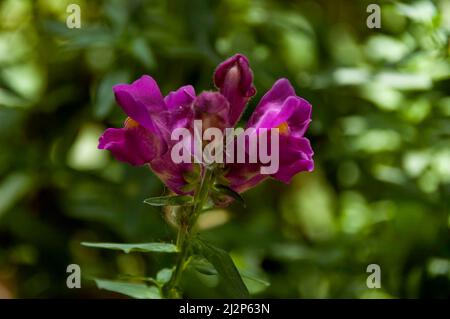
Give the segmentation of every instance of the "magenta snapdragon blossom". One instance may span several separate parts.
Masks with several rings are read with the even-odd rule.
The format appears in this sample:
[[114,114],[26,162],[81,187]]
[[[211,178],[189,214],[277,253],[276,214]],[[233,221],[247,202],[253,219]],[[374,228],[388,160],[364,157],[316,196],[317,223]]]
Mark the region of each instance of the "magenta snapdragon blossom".
[[[239,53],[219,64],[214,74],[214,82],[218,91],[201,92],[198,96],[192,86],[184,86],[164,97],[154,79],[145,75],[131,84],[120,84],[113,87],[116,100],[128,117],[125,121],[123,128],[108,128],[99,139],[99,149],[109,149],[116,159],[136,166],[148,165],[169,189],[178,194],[186,194],[192,192],[192,176],[199,171],[195,164],[187,163],[173,163],[171,156],[171,151],[176,142],[171,140],[171,132],[178,127],[192,130],[194,120],[202,120],[203,128],[214,127],[224,130],[237,124],[249,100],[256,92],[253,82],[253,75],[247,58]],[[313,152],[308,139],[304,135],[311,121],[311,105],[305,100],[297,96],[292,86],[287,79],[279,79],[263,97],[252,114],[246,126],[258,130],[262,128],[271,129],[276,127],[279,131],[279,170],[271,175],[261,175],[259,163],[239,163],[225,164],[222,170],[222,175],[230,187],[237,192],[242,192],[254,186],[269,176],[289,184],[293,176],[302,171],[310,171],[314,169]]]

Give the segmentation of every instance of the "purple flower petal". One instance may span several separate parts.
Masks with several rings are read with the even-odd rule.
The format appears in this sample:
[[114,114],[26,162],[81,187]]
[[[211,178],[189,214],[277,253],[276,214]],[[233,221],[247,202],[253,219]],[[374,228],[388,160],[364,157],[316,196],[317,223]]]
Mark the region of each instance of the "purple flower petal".
[[158,139],[153,136],[148,130],[141,126],[136,126],[129,128],[110,128],[106,130],[99,140],[98,149],[105,149],[111,151],[117,160],[129,163],[129,164],[137,166],[143,165],[153,160],[163,150],[163,146]]
[[167,110],[160,113],[159,112],[158,125],[168,143],[171,144],[170,135],[174,129],[183,127],[186,128],[190,127],[194,116],[193,105],[192,105],[196,97],[194,89],[192,86],[188,85],[182,87],[175,91],[170,92],[164,99],[167,106]]
[[305,100],[296,96],[289,96],[285,101],[277,103],[271,103],[265,104],[266,107],[263,113],[259,112],[258,114],[253,115],[250,123],[248,127],[253,127],[257,129],[262,128],[276,128],[285,125],[291,134],[298,136],[303,136],[307,129],[311,120],[311,114],[312,106]]
[[285,183],[290,183],[293,176],[302,171],[312,171],[314,168],[314,162],[312,158],[313,154],[313,151],[307,138],[291,136],[280,136],[280,164],[278,172],[271,176]]
[[193,164],[187,163],[183,163],[177,164],[173,162],[171,156],[171,152],[169,151],[161,156],[156,158],[150,163],[150,167],[152,170],[161,180],[169,189],[178,194],[189,194],[192,190],[188,188],[188,182],[184,179],[185,174],[186,174],[194,169]]
[[[280,79],[273,86],[263,97],[250,118],[246,128],[253,128],[257,129],[264,128],[270,129],[275,128],[279,128],[279,167],[278,171],[270,176],[289,184],[292,177],[296,174],[302,171],[311,171],[314,167],[314,163],[312,158],[313,152],[308,139],[304,138],[303,136],[308,127],[311,120],[311,105],[305,100],[297,96],[292,86],[287,79]],[[251,164],[245,164],[235,164],[229,165],[229,171],[225,177],[229,180],[233,189],[240,192],[245,190],[254,186],[269,176],[260,174],[261,163]]]
[[256,91],[253,85],[253,75],[249,65],[248,59],[243,55],[237,54],[222,62],[216,69],[214,76],[214,82],[217,88],[219,88],[221,93],[228,99],[230,106],[230,123],[233,127],[241,116],[249,98],[255,95]]
[[[296,96],[295,91],[290,82],[286,79],[282,78],[282,79],[277,80],[270,90],[264,95],[258,104],[251,116],[247,124],[247,127],[258,127],[258,123],[263,116],[268,112],[272,114],[272,116],[278,114],[282,107],[284,103],[288,98],[292,96]],[[262,127],[268,127],[266,126],[259,126]]]
[[292,114],[288,120],[287,123],[293,135],[300,137],[303,136],[308,128],[311,121],[312,106],[309,102],[299,97],[295,97],[297,101],[297,104]]
[[225,177],[230,183],[230,187],[237,192],[241,193],[255,186],[270,176],[260,174],[260,169],[261,165],[257,163],[245,163],[235,163],[227,165],[228,171]]
[[195,98],[195,92],[194,88],[190,85],[187,85],[182,87],[175,91],[170,92],[164,99],[168,109],[173,109],[177,108],[184,107],[192,103]]
[[202,126],[204,130],[210,127],[213,127],[221,129],[225,129],[226,127],[230,127],[230,123],[229,114],[230,106],[226,98],[221,94],[217,92],[202,92],[196,99],[194,102],[194,107],[195,119],[198,119],[202,120]]
[[165,110],[166,106],[163,97],[157,84],[153,78],[147,75],[145,75],[131,84],[123,84],[115,85],[113,89],[117,101],[127,115],[144,127],[156,133],[157,129],[155,124],[155,120],[152,115]]

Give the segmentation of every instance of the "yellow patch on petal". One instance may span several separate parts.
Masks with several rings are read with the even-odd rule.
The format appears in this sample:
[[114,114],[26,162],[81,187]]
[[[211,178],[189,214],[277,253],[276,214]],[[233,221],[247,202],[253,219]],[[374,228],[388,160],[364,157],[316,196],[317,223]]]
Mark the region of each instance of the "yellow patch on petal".
[[139,123],[129,117],[126,118],[128,119],[126,119],[124,124],[125,128],[129,129],[131,128],[135,128],[139,126]]
[[277,126],[278,130],[279,128],[279,133],[284,135],[288,134],[290,130],[287,121],[284,122]]

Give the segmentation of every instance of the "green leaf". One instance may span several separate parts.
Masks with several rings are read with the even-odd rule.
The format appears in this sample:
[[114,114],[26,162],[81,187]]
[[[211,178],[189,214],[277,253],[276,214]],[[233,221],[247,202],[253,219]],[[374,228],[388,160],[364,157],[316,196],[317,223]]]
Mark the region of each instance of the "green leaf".
[[138,281],[149,282],[155,285],[159,286],[159,284],[155,279],[151,277],[147,277],[139,276],[128,274],[120,274],[116,277],[120,280],[133,280]]
[[[203,258],[196,258],[189,263],[193,267],[199,272],[205,275],[218,275],[217,271],[212,264]],[[241,277],[247,280],[252,281],[266,287],[270,286],[269,282],[242,271],[240,269],[239,272],[241,276]]]
[[261,285],[265,287],[269,287],[270,285],[271,284],[267,281],[249,274],[241,272],[240,271],[241,276],[245,279],[251,281],[252,281]]
[[103,289],[114,292],[120,293],[134,298],[141,299],[161,299],[161,293],[159,289],[155,286],[148,286],[142,283],[133,283],[120,281],[116,281],[100,279],[95,279],[96,284],[99,289]]
[[132,55],[148,69],[154,68],[156,63],[155,62],[155,58],[152,50],[148,42],[142,37],[140,37],[133,40],[130,47],[131,53]]
[[21,93],[16,91],[10,83],[6,80],[4,75],[1,72],[0,75],[0,89],[6,93],[10,94],[14,97],[17,98],[22,99],[24,98],[22,94]]
[[68,29],[65,23],[48,20],[43,20],[43,26],[45,31],[51,34],[62,37],[64,39],[68,42],[63,46],[67,49],[75,50],[76,49],[82,49],[101,44],[104,45],[113,45],[115,40],[114,35],[110,32],[109,28],[97,26],[88,27],[84,26],[80,29]]
[[212,264],[205,259],[203,258],[195,258],[188,264],[200,273],[206,275],[218,275],[217,271]]
[[187,195],[176,195],[172,196],[167,196],[155,197],[149,198],[144,200],[144,203],[153,206],[183,206],[190,205],[192,202],[192,197]]
[[156,280],[160,285],[163,285],[167,283],[171,279],[174,269],[175,268],[163,268],[157,273]]
[[231,258],[227,252],[208,243],[198,238],[193,241],[194,248],[210,262],[214,267],[221,278],[223,282],[229,290],[232,295],[237,298],[250,298],[249,292],[242,279],[238,271]]
[[229,187],[225,185],[220,184],[216,184],[214,187],[216,192],[220,193],[219,194],[228,196],[236,200],[241,203],[245,206],[245,204],[244,200],[241,195]]
[[24,173],[20,172],[14,172],[16,173],[11,173],[2,180],[0,184],[0,217],[11,208],[12,208],[15,203],[21,200],[22,197],[26,196],[27,192],[31,189],[32,185],[32,178]]
[[129,253],[133,251],[140,252],[156,252],[173,253],[178,252],[177,248],[175,245],[167,243],[140,243],[132,244],[110,243],[98,243],[82,242],[81,244],[87,247],[107,249],[116,250],[121,250],[125,252],[125,253]]
[[129,76],[128,71],[122,70],[116,70],[106,74],[101,80],[97,88],[95,99],[94,116],[99,119],[103,119],[109,114],[112,109],[114,105],[114,94],[112,90],[112,86],[118,83],[127,83]]

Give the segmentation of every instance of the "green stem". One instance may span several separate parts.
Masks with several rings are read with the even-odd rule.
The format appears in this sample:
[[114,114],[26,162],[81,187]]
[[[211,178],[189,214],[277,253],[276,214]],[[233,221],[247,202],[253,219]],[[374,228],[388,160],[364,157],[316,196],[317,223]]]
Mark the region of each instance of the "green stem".
[[189,256],[190,244],[190,239],[193,234],[193,230],[197,220],[207,200],[214,175],[213,169],[206,167],[205,168],[202,179],[194,194],[194,204],[188,210],[183,212],[179,222],[179,228],[177,238],[177,247],[180,253],[178,259],[172,278],[165,287],[165,294],[170,298],[180,298],[179,285],[186,262]]

